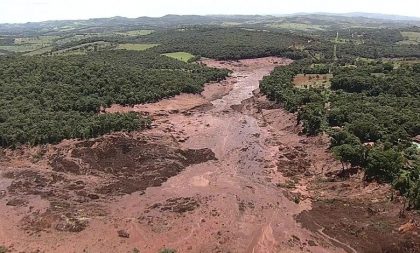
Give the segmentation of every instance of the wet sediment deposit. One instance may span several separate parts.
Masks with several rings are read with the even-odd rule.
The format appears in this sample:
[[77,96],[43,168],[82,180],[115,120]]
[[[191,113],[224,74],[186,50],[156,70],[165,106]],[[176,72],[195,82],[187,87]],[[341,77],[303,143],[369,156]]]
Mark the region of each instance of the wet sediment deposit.
[[401,212],[401,198],[387,186],[363,182],[361,172],[357,170],[345,175],[341,174],[341,166],[328,151],[329,142],[327,136],[309,137],[302,135],[295,116],[266,100],[258,91],[259,81],[276,66],[291,63],[288,59],[271,57],[237,61],[222,61],[204,60],[203,64],[232,70],[231,77],[219,83],[208,84],[200,95],[183,94],[156,103],[129,107],[115,105],[108,109],[107,113],[133,111],[148,114],[153,120],[152,128],[141,132],[117,133],[86,141],[68,140],[59,144],[13,150],[5,150],[0,153],[0,244],[14,252],[130,252],[137,249],[141,252],[157,252],[163,248],[175,249],[179,252],[420,252],[419,216],[411,212]]

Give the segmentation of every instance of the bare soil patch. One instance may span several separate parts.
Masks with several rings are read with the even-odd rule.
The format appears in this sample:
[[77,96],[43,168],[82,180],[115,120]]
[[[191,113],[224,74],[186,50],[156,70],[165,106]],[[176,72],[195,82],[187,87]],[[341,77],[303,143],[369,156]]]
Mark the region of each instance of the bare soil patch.
[[314,87],[312,88],[323,87],[329,87],[331,84],[330,79],[333,77],[332,74],[299,74],[294,77],[293,82],[296,87],[307,88]]

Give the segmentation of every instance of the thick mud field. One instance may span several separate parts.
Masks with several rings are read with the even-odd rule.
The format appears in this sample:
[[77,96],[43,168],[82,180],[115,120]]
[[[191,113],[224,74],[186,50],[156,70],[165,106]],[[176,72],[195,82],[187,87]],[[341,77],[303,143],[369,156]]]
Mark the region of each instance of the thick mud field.
[[420,252],[419,214],[402,209],[404,200],[387,186],[363,182],[361,172],[357,170],[342,172],[341,166],[331,155],[328,149],[329,143],[327,136],[309,137],[302,135],[295,116],[266,100],[258,91],[259,80],[270,73],[275,66],[289,64],[290,60],[272,57],[234,62],[204,61],[209,66],[232,69],[231,77],[219,83],[208,84],[200,95],[181,95],[152,104],[125,107],[114,105],[106,112],[137,111],[150,115],[154,120],[152,128],[141,132],[117,133],[86,141],[68,140],[56,145],[0,151],[0,245],[13,252],[158,252],[162,249],[175,249],[179,252]]

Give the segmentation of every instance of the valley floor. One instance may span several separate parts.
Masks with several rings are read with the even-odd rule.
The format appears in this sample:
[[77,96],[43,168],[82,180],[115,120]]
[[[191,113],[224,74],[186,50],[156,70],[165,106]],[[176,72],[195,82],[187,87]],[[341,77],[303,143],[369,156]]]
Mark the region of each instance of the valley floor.
[[258,91],[259,81],[278,65],[290,64],[291,60],[271,57],[267,58],[227,62],[204,60],[205,65],[232,69],[231,77],[219,83],[208,84],[201,95],[181,95],[152,104],[131,107],[113,106],[106,112],[133,111],[147,113],[154,119],[152,128],[141,132],[113,134],[87,141],[64,141],[57,145],[3,151],[0,155],[0,243],[13,252],[133,252],[157,252],[164,247],[181,252],[420,252],[419,217],[410,212],[400,213],[402,199],[387,186],[363,182],[361,173],[356,170],[342,172],[340,163],[333,158],[328,149],[329,143],[327,136],[309,137],[299,134],[301,130],[294,116],[266,99]]

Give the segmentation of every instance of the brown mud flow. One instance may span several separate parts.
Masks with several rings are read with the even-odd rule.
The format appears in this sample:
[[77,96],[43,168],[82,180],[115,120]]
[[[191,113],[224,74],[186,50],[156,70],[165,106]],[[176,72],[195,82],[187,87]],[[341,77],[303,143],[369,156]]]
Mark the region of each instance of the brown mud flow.
[[328,139],[324,136],[310,138],[300,135],[295,115],[287,113],[258,94],[259,81],[277,65],[289,64],[290,60],[272,57],[234,62],[204,61],[209,66],[232,69],[231,77],[219,83],[208,84],[201,95],[181,95],[152,104],[131,107],[113,106],[107,112],[137,111],[149,114],[154,119],[153,128],[142,132],[114,134],[87,141],[64,141],[58,145],[2,151],[0,161],[0,244],[13,252],[133,252],[156,252],[164,248],[175,249],[179,252],[419,252],[418,216],[411,212],[400,213],[401,199],[385,186],[363,183],[359,172],[343,178],[340,164],[334,160],[328,150]]

